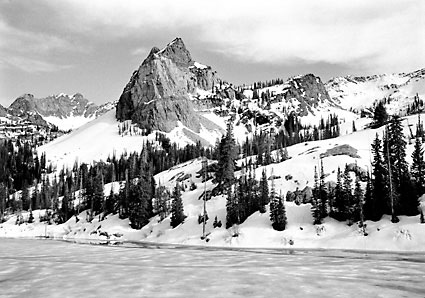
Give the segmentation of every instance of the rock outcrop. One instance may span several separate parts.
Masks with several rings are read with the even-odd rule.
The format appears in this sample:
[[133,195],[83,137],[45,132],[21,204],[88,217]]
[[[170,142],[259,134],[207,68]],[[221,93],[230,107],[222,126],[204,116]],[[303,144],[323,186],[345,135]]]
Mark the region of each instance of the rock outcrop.
[[176,38],[162,50],[154,47],[138,69],[133,74],[123,91],[117,105],[116,116],[119,121],[131,120],[147,131],[158,130],[169,132],[181,123],[188,128],[196,132],[200,131],[201,126],[213,126],[215,125],[197,113],[198,104],[191,96],[199,90],[211,91],[219,81],[215,71],[208,67],[194,61],[180,38]]
[[285,101],[294,100],[298,101],[300,103],[299,107],[298,116],[305,116],[313,112],[312,108],[316,108],[320,103],[330,102],[330,97],[323,83],[320,78],[312,74],[307,74],[307,75],[295,77],[290,79],[286,82],[287,87],[285,89],[283,94]]

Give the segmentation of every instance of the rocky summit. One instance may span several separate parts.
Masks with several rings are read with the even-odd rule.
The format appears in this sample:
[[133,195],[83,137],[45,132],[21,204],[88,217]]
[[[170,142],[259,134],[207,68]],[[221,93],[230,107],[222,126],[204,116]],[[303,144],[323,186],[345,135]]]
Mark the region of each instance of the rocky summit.
[[6,108],[4,108],[1,104],[0,106],[0,117],[5,117],[7,115],[7,111]]
[[154,47],[138,69],[133,74],[123,91],[117,105],[116,116],[119,121],[131,120],[147,131],[158,130],[169,132],[180,124],[196,132],[200,132],[201,126],[214,126],[214,124],[197,113],[198,103],[192,98],[198,93],[204,91],[211,91],[221,81],[211,67],[200,64],[194,61],[185,46],[182,39],[177,38],[161,50]]

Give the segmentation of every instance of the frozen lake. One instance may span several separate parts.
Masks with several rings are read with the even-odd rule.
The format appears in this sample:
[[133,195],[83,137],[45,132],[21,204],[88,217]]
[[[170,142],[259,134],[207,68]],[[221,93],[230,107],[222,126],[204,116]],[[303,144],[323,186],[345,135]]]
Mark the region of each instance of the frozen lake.
[[48,240],[0,239],[0,297],[180,297],[387,297],[425,297],[425,254],[352,252],[346,251],[326,251],[235,249],[222,249],[128,244],[119,246],[90,245]]

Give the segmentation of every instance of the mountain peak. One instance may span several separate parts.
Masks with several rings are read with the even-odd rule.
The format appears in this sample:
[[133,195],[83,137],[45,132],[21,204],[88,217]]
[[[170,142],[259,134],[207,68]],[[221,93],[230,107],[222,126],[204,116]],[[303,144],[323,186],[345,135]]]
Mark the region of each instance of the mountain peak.
[[134,72],[119,99],[116,116],[119,121],[131,120],[147,131],[154,129],[169,132],[181,123],[194,131],[199,132],[201,127],[200,117],[195,111],[192,95],[199,90],[209,91],[218,84],[219,80],[215,73],[211,68],[195,63],[181,38],[176,38],[159,51],[155,46],[140,67]]
[[[158,55],[168,58],[174,62],[179,66],[187,67],[194,63],[193,62],[193,61],[190,54],[181,38],[177,37],[172,41],[163,49],[157,52]],[[152,54],[152,51],[156,48],[153,48],[151,52]]]

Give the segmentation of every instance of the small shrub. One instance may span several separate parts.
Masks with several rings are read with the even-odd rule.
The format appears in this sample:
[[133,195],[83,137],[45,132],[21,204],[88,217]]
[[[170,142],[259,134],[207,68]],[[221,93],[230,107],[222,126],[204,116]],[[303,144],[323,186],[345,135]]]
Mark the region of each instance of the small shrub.
[[219,227],[217,228],[221,228],[222,226],[222,224],[221,219],[219,222],[217,217],[216,215],[213,223],[213,227],[215,228]]
[[[203,223],[204,219],[204,217],[201,213],[198,217],[198,222],[199,224]],[[207,213],[205,216],[206,223],[207,222],[209,218]]]

